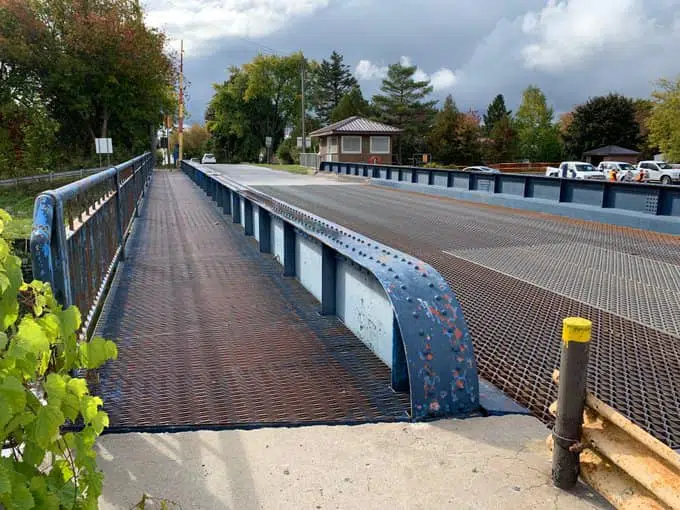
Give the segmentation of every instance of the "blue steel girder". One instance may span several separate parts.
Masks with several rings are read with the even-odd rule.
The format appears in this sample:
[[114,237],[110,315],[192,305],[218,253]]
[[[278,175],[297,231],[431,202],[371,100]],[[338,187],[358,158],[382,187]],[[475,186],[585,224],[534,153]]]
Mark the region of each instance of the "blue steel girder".
[[[299,231],[313,238],[372,274],[382,286],[394,312],[395,330],[395,342],[401,340],[409,382],[412,417],[417,420],[469,414],[480,411],[478,374],[471,337],[460,306],[453,291],[441,275],[431,266],[420,260],[365,236],[206,169],[184,163],[183,168],[195,182],[206,190],[211,180],[284,221],[284,225],[289,224]],[[393,363],[393,385],[398,386],[399,372],[404,368]]]

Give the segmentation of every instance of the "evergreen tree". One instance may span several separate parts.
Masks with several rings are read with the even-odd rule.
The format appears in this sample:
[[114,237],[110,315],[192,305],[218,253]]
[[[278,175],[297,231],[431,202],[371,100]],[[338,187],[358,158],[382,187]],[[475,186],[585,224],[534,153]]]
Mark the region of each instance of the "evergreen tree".
[[513,121],[507,114],[494,123],[486,141],[484,149],[484,158],[486,163],[510,162],[514,160],[517,152],[517,135]]
[[486,112],[483,117],[484,121],[485,131],[489,135],[498,121],[507,117],[511,117],[512,112],[506,109],[506,107],[503,94],[498,94],[489,105]]
[[357,81],[352,74],[349,66],[343,63],[343,56],[334,50],[330,56],[330,62],[324,59],[316,69],[312,78],[312,87],[311,102],[320,120],[325,124],[329,122],[333,110],[337,108],[342,98],[353,90],[358,85]]
[[448,95],[441,110],[437,112],[432,128],[427,137],[427,143],[434,160],[439,163],[446,165],[456,163],[459,155],[459,151],[457,134],[460,123],[460,114],[451,95]]
[[352,116],[371,116],[371,108],[369,103],[364,98],[359,87],[360,86],[355,86],[350,92],[343,96],[338,105],[332,110],[329,120],[332,123],[345,119]]
[[425,98],[434,90],[428,81],[416,81],[414,77],[416,70],[416,66],[406,66],[401,63],[389,65],[387,77],[383,80],[381,88],[382,94],[374,96],[373,101],[379,117],[385,123],[404,129],[398,140],[398,159],[400,164],[403,160],[403,156],[409,157],[415,152],[424,149],[424,134],[429,131],[431,123],[436,111],[434,107],[437,101],[425,101]]
[[516,116],[516,125],[518,136],[519,153],[521,157],[534,161],[557,161],[561,156],[561,147],[558,128],[552,123],[553,109],[547,106],[547,102],[544,94],[538,87],[530,86],[524,91],[522,101]]

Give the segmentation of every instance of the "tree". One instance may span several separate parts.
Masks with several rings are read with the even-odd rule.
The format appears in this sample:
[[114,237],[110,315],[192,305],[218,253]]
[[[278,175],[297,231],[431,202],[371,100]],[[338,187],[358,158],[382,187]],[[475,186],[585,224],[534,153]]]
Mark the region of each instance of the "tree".
[[640,142],[638,148],[641,152],[641,158],[644,160],[653,159],[654,155],[660,152],[659,147],[651,142],[649,136],[649,126],[654,106],[654,102],[649,99],[638,98],[633,100],[635,111],[635,118],[640,128]]
[[488,163],[509,162],[514,159],[517,152],[517,136],[513,121],[509,115],[505,115],[495,122],[484,144],[484,160]]
[[418,81],[414,78],[417,68],[416,66],[406,66],[401,63],[389,65],[387,76],[382,82],[381,89],[383,94],[373,96],[373,102],[379,118],[384,122],[404,130],[398,141],[398,159],[401,164],[404,153],[409,155],[424,148],[424,133],[428,132],[436,111],[434,107],[437,101],[427,101],[423,100],[434,90],[428,81]]
[[[59,129],[58,140],[63,155],[84,157],[94,153],[94,137],[112,136],[120,156],[149,148],[152,134],[161,123],[162,112],[173,111],[173,89],[176,79],[174,60],[164,52],[165,35],[144,25],[144,13],[138,2],[129,0],[36,0],[29,2],[22,0],[3,0],[0,10],[0,98],[4,111],[10,110],[12,104],[27,107],[34,104],[42,105],[46,121]],[[16,153],[16,159],[21,160],[21,153]]]
[[338,104],[331,113],[328,122],[334,123],[352,116],[370,116],[371,112],[371,106],[364,98],[359,87],[360,86],[354,86],[351,91],[344,95]]
[[673,81],[665,79],[657,81],[657,89],[652,93],[653,107],[649,123],[649,141],[658,147],[669,161],[680,161],[680,76]]
[[[206,152],[208,152],[208,142],[210,138],[210,133],[205,127],[198,124],[192,124],[189,128],[184,130],[183,139],[183,156],[188,159],[195,157],[199,158]],[[178,132],[176,130],[171,134],[169,144],[171,148],[178,144]]]
[[489,105],[486,112],[483,117],[484,121],[485,131],[488,135],[492,131],[497,122],[498,122],[505,118],[510,118],[512,113],[511,111],[506,109],[504,98],[503,94],[498,94]]
[[446,165],[452,164],[458,162],[459,153],[458,132],[461,121],[461,115],[451,95],[446,97],[443,108],[437,112],[435,116],[433,125],[427,137],[427,144],[432,153],[433,159],[437,162]]
[[524,91],[522,101],[515,119],[518,138],[518,147],[519,155],[532,161],[554,161],[559,159],[561,155],[561,149],[557,127],[552,124],[553,109],[547,106],[547,102],[544,94],[538,87],[530,86]]
[[358,87],[358,83],[352,74],[349,66],[343,63],[343,56],[334,50],[330,56],[330,62],[324,59],[315,70],[312,74],[312,85],[311,103],[315,110],[321,122],[325,124],[331,121],[332,113],[339,105],[342,99],[354,89]]
[[591,98],[585,103],[576,107],[573,112],[573,118],[567,129],[567,133],[565,137],[565,150],[572,158],[579,159],[584,152],[608,145],[617,145],[632,149],[637,149],[640,143],[640,128],[636,119],[636,110],[632,100],[618,94],[607,94],[609,95]]

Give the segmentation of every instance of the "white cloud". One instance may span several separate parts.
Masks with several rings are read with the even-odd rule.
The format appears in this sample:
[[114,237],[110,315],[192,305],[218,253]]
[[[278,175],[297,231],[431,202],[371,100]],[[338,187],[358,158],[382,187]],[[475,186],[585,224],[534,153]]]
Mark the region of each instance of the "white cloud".
[[431,83],[435,91],[450,89],[454,87],[457,81],[457,77],[451,69],[447,68],[442,68],[431,75]]
[[388,66],[379,66],[373,63],[369,60],[360,60],[355,69],[355,73],[356,77],[360,80],[370,80],[383,79],[387,74]]
[[[452,88],[455,84],[457,79],[454,73],[451,69],[444,67],[435,72],[431,76],[419,67],[417,67],[413,77],[415,81],[429,81],[433,87],[435,92]],[[388,66],[379,66],[373,63],[369,60],[360,60],[355,69],[355,74],[359,80],[372,80],[383,79],[387,74]],[[401,56],[400,61],[401,65],[408,67],[413,65],[410,57],[406,56]]]
[[185,39],[185,52],[196,54],[204,53],[214,48],[219,40],[228,37],[264,37],[277,31],[293,18],[309,15],[329,5],[330,0],[150,0],[147,5],[147,21],[153,26],[164,29],[172,39]]
[[547,5],[539,11],[530,11],[523,16],[522,31],[531,41],[521,49],[526,67],[548,72],[562,71],[580,65],[584,59],[591,58],[606,49],[621,49],[634,45],[641,39],[654,33],[653,22],[646,17],[643,0],[567,0],[561,1],[549,0]]

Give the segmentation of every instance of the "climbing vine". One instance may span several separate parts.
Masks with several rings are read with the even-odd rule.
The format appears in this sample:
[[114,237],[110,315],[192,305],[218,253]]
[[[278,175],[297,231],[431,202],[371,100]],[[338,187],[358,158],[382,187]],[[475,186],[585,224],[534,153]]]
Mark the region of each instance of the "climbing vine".
[[108,424],[108,415],[101,409],[103,402],[99,397],[90,395],[85,378],[72,376],[75,369],[94,369],[118,355],[114,342],[97,337],[87,342],[77,340],[81,322],[80,312],[74,306],[64,309],[58,304],[49,285],[40,281],[24,282],[19,258],[13,255],[11,247],[2,235],[4,227],[12,218],[0,208],[0,443],[2,450],[0,461],[0,506],[9,509],[95,509],[102,490],[102,473],[97,469],[94,442]]

